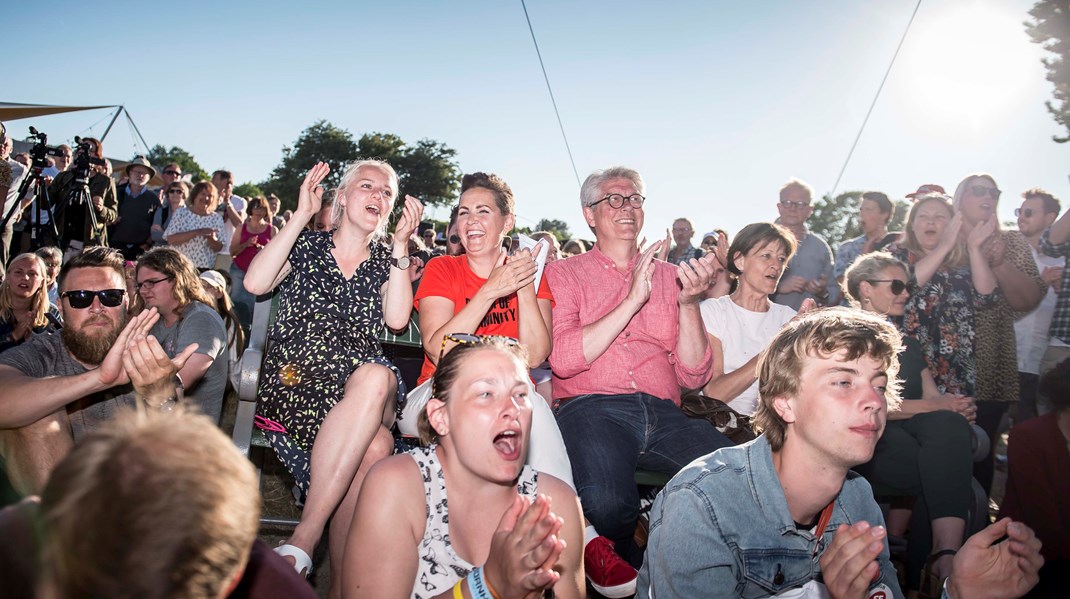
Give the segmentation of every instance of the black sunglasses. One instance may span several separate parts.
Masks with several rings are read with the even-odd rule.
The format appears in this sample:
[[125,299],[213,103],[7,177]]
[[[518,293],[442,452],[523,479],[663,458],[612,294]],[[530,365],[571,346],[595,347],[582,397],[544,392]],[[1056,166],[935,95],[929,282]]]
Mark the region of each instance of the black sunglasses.
[[164,173],[162,174],[176,176],[181,176],[181,173],[176,171],[171,170],[169,171],[164,171]]
[[1024,216],[1027,218],[1031,218],[1035,214],[1034,210],[1030,208],[1024,209],[1019,208],[1014,210],[1015,217]]
[[171,194],[185,194],[185,192],[181,189],[171,189],[166,193]]
[[461,242],[461,238],[456,234],[451,234],[448,239],[449,243],[450,243],[455,245],[460,243]]
[[94,298],[99,298],[101,305],[111,308],[120,306],[126,293],[125,289],[107,289],[98,291],[82,290],[75,290],[63,292],[60,296],[67,299],[71,307],[75,309],[85,309],[92,305]]
[[[437,364],[441,363],[447,344],[451,342],[461,345],[468,346],[483,345],[495,341],[501,341],[510,346],[514,346],[519,345],[519,341],[514,338],[496,335],[482,335],[463,333],[453,333],[444,335]],[[432,385],[432,397],[437,397],[437,381],[433,380]]]
[[894,295],[899,295],[907,290],[907,285],[904,281],[896,279],[890,280],[869,280],[869,284],[882,283],[886,282],[890,283],[890,289]]

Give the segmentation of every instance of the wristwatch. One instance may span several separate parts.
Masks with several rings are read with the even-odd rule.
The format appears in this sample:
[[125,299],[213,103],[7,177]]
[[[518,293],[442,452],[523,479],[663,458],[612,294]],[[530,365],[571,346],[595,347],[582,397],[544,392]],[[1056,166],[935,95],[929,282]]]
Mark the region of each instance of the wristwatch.
[[406,270],[410,267],[411,263],[410,256],[406,255],[398,258],[391,257],[390,261],[391,265],[396,267],[402,270]]

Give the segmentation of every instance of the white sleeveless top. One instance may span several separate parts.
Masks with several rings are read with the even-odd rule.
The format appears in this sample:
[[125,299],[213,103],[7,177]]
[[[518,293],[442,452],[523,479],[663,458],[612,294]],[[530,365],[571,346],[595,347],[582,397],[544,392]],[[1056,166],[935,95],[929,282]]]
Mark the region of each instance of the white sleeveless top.
[[[423,478],[425,496],[426,518],[424,534],[418,548],[419,564],[411,599],[425,599],[447,591],[459,580],[464,579],[474,567],[456,554],[450,541],[448,522],[448,507],[444,474],[435,452],[436,445],[425,448],[415,448],[407,452],[416,462]],[[519,494],[533,501],[537,494],[537,471],[525,464],[518,480],[517,490]]]
[[[731,372],[738,369],[766,348],[783,325],[796,315],[796,311],[788,306],[769,302],[769,310],[765,312],[755,312],[739,307],[728,295],[719,298],[703,300],[699,305],[706,331],[721,341],[723,351],[724,372]],[[757,380],[734,399],[719,398],[739,413],[748,416],[753,415],[757,408],[759,396]]]

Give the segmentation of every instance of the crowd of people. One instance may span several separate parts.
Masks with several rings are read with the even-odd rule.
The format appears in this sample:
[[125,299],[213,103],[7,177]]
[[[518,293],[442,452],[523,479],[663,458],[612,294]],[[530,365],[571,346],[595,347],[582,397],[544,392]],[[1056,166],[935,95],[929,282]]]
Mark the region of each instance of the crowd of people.
[[[938,184],[914,192],[903,232],[888,231],[894,203],[881,191],[862,194],[857,239],[825,240],[808,230],[814,191],[799,179],[783,184],[769,220],[748,225],[733,236],[714,228],[695,245],[693,220],[678,217],[664,238],[645,245],[646,185],[640,173],[621,166],[595,172],[581,185],[580,206],[594,243],[534,232],[534,246],[512,233],[517,199],[501,176],[480,172],[464,175],[457,204],[441,234],[423,221],[423,204],[399,190],[397,173],[387,162],[360,159],[344,168],[337,189],[322,188],[330,167],[320,162],[307,173],[292,213],[280,218],[278,197],[238,198],[228,170],[191,185],[176,163],[162,167],[162,188],[148,187],[157,169],[142,157],[130,161],[117,182],[100,163],[86,182],[90,201],[50,210],[82,180],[63,168],[51,175],[48,197],[15,196],[29,169],[9,159],[10,141],[0,128],[0,195],[23,229],[4,232],[5,275],[0,286],[0,458],[15,491],[44,501],[0,514],[0,527],[39,518],[45,588],[92,583],[94,562],[72,565],[70,527],[108,524],[76,498],[119,492],[142,479],[98,464],[117,434],[173,446],[156,464],[115,457],[115,468],[148,472],[182,460],[205,463],[212,438],[191,431],[219,426],[229,376],[237,373],[255,298],[276,293],[278,304],[259,381],[257,423],[295,483],[304,508],[298,526],[274,552],[257,551],[246,522],[226,540],[231,552],[204,587],[232,592],[244,578],[279,576],[276,591],[312,573],[314,551],[326,534],[331,597],[569,597],[585,597],[588,587],[605,597],[975,597],[1055,596],[1067,581],[1070,467],[1070,277],[1061,276],[1070,247],[1070,218],[1042,188],[1024,191],[1016,230],[1002,230],[995,212],[1002,192],[989,174],[968,175],[949,196]],[[1003,519],[986,527],[973,526],[978,496],[991,493],[996,442],[1007,415],[1012,420]],[[425,355],[421,373],[409,381],[383,351],[383,334],[417,327]],[[635,478],[641,470],[669,480],[646,515]],[[197,469],[173,490],[194,500],[219,476]],[[732,415],[732,431],[685,408],[697,401]],[[174,552],[212,554],[209,541],[189,531],[191,550],[174,540]],[[204,446],[159,434],[169,417]],[[199,503],[207,514],[223,494],[248,503],[234,488]],[[102,143],[92,139],[83,150],[103,158]],[[157,493],[167,480],[144,479]]]

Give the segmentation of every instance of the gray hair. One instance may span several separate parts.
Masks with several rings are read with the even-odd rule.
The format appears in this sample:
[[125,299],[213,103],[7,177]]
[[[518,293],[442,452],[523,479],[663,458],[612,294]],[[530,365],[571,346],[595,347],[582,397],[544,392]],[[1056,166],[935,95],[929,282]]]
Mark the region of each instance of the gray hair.
[[811,200],[812,202],[814,195],[814,191],[812,187],[803,181],[793,177],[780,187],[779,196],[782,200],[785,191],[790,188],[798,188],[806,192]]
[[851,304],[856,307],[860,307],[862,299],[860,292],[860,282],[873,280],[879,277],[881,272],[890,267],[896,267],[900,268],[909,275],[909,266],[886,251],[878,251],[859,256],[847,269],[844,276],[844,280]]
[[625,179],[631,182],[639,195],[645,195],[645,185],[641,175],[633,169],[621,166],[616,166],[603,170],[597,170],[587,177],[581,187],[580,195],[581,207],[586,207],[602,199],[602,187],[606,182],[616,179]]
[[[398,175],[391,165],[384,161],[375,159],[364,159],[355,161],[348,165],[342,176],[341,180],[333,195],[334,200],[331,205],[330,220],[330,229],[337,228],[341,222],[344,208],[338,199],[344,196],[349,186],[353,184],[362,168],[375,168],[386,174],[393,184],[395,195],[391,202],[396,201],[396,196],[398,192]],[[380,225],[380,229],[375,232],[374,238],[380,240],[386,237],[385,229],[389,218],[384,218]]]

